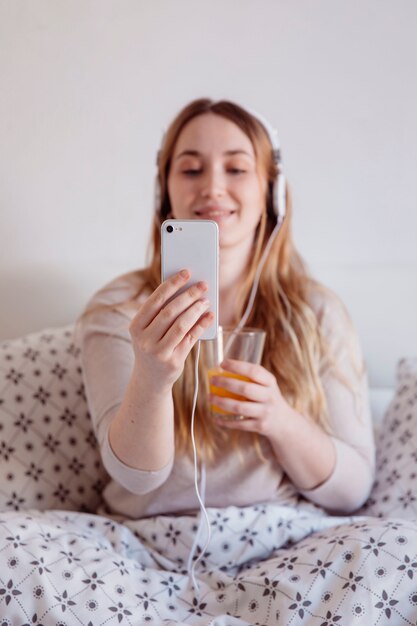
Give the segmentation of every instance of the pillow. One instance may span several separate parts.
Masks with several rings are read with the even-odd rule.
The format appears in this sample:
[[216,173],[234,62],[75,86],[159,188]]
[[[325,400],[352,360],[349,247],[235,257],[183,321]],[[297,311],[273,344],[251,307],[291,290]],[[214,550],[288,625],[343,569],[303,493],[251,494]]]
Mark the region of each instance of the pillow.
[[76,510],[94,512],[101,501],[101,493],[107,478],[101,462],[87,407],[83,386],[80,363],[80,349],[74,342],[74,325],[69,327],[50,329],[20,338],[0,343],[0,510],[57,509]]
[[417,358],[403,358],[398,363],[396,373],[396,387],[393,399],[389,405],[377,434],[376,441],[376,481],[369,499],[358,513],[380,517],[396,517],[408,519],[417,519]]

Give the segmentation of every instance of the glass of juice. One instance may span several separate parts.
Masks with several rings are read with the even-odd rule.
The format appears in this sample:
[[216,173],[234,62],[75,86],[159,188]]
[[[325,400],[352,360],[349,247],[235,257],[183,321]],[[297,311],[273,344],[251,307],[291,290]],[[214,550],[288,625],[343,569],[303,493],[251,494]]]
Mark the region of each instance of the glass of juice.
[[[208,369],[208,380],[210,393],[220,396],[242,400],[247,400],[244,397],[233,393],[223,388],[212,385],[211,381],[212,377],[218,375],[235,378],[241,380],[250,381],[249,378],[224,370],[220,367],[220,363],[227,358],[235,359],[258,364],[261,362],[266,335],[265,331],[256,328],[246,327],[237,330],[232,328],[225,328],[219,327],[219,332],[216,339],[204,342],[206,351],[206,362]],[[223,419],[243,419],[243,416],[230,413],[215,405],[210,405],[210,412],[213,417],[220,417]]]

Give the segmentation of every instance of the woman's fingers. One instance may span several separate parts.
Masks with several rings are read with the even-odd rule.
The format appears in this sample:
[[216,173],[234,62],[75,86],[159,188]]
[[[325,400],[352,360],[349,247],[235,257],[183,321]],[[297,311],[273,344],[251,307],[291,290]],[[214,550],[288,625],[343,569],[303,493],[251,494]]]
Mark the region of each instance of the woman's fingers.
[[185,359],[191,349],[195,344],[207,328],[213,323],[214,319],[214,313],[210,311],[201,316],[196,324],[191,328],[178,345],[176,349],[179,357]]
[[[209,399],[210,404],[220,408],[221,409],[232,415],[241,415],[247,418],[259,418],[263,415],[264,407],[259,403],[220,396],[212,394],[210,394]],[[234,424],[234,420],[231,420]]]
[[209,317],[204,319],[208,320],[204,322],[200,320],[210,306],[210,302],[206,299],[200,299],[195,302],[179,315],[171,325],[160,341],[161,350],[170,352],[178,348],[185,338],[188,343],[188,350],[203,332],[205,327],[205,322],[209,325],[208,321]]
[[256,402],[262,402],[266,400],[269,388],[263,385],[255,383],[251,380],[245,380],[229,377],[231,376],[222,376],[220,373],[215,376],[210,377],[210,385],[213,387],[219,387],[229,391],[234,394],[241,396],[248,400]]
[[[189,309],[200,302],[201,314],[209,307],[209,303],[204,297],[207,290],[207,284],[203,281],[190,286],[182,293],[176,296],[163,307],[146,329],[147,336],[156,342],[161,340],[177,320]],[[194,324],[196,320],[192,322]],[[187,331],[191,328],[190,326]]]
[[217,424],[223,428],[228,428],[228,429],[245,431],[250,432],[257,432],[258,420],[250,418],[238,419],[227,419],[227,415],[225,418],[217,418],[214,420]]
[[157,288],[146,300],[141,307],[137,315],[133,321],[134,325],[138,324],[141,330],[145,329],[149,325],[168,302],[180,289],[184,288],[191,276],[190,272],[185,269],[179,272],[162,283]]
[[[256,432],[267,437],[276,430],[277,417],[283,414],[288,406],[282,396],[276,378],[262,366],[241,361],[227,359],[220,364],[226,370],[223,375],[219,373],[212,377],[210,381],[211,393],[208,399],[209,404],[216,407],[226,414],[225,419],[216,419],[217,423],[225,427]],[[227,420],[227,414],[234,416],[242,416],[243,420],[233,419]],[[232,376],[228,375],[232,371]],[[246,381],[241,379],[246,377]]]
[[219,365],[225,370],[248,378],[252,381],[260,385],[269,386],[276,382],[275,377],[261,365],[240,360],[232,359],[226,359]]

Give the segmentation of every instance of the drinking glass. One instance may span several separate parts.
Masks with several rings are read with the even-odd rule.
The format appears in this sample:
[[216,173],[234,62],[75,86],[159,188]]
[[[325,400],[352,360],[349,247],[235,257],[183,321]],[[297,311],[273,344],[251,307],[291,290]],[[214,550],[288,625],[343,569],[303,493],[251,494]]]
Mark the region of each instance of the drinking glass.
[[[220,363],[227,358],[235,359],[258,364],[261,362],[266,335],[265,331],[256,328],[246,327],[236,330],[232,328],[225,328],[219,327],[218,335],[216,339],[204,342],[206,354],[206,364],[208,368],[208,381],[210,393],[216,395],[223,397],[241,400],[248,400],[242,396],[233,393],[223,388],[214,386],[211,382],[213,376],[219,375],[246,381],[250,381],[250,378],[230,372],[221,368]],[[213,417],[220,417],[224,419],[244,419],[244,416],[231,413],[215,405],[210,405],[210,412]]]

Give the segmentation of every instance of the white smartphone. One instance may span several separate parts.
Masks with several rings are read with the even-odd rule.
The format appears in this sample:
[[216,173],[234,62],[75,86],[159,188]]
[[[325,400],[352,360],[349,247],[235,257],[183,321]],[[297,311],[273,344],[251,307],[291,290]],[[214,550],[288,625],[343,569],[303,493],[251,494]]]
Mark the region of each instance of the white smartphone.
[[208,298],[210,302],[210,310],[214,315],[214,321],[205,331],[200,338],[204,340],[217,338],[218,326],[218,299],[219,247],[218,227],[217,223],[211,220],[182,220],[172,219],[164,221],[161,227],[161,266],[162,282],[183,269],[188,269],[191,273],[191,279],[181,291],[187,289],[190,285],[202,280],[208,283],[208,292],[203,296]]

